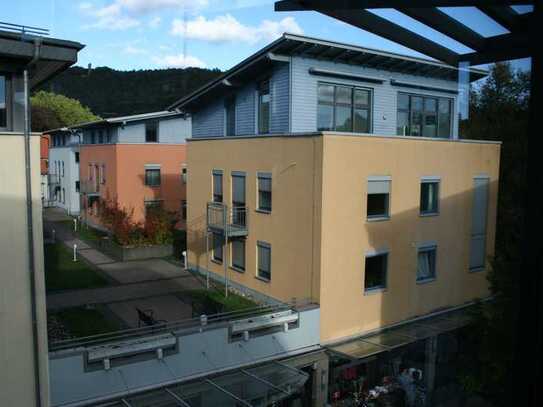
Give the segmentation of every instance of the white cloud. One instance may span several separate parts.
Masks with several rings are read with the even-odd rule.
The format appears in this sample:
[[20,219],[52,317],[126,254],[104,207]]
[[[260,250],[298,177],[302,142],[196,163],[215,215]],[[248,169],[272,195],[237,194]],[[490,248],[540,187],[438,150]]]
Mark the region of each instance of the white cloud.
[[93,29],[91,28],[116,31],[114,30],[124,30],[135,27],[140,25],[140,21],[132,17],[122,15],[120,6],[115,3],[105,7],[97,8],[92,3],[79,3],[79,9],[86,15],[95,19],[95,22],[83,25],[83,29]]
[[188,10],[194,10],[203,8],[208,5],[208,0],[115,0],[114,4],[118,5],[128,12],[137,13],[146,13],[169,8],[184,8]]
[[137,55],[143,55],[148,53],[146,49],[136,47],[132,45],[128,45],[124,47],[122,51],[124,54]]
[[196,57],[189,55],[185,56],[181,54],[176,55],[169,55],[161,57],[154,57],[153,60],[157,65],[166,67],[183,68],[189,67],[206,68],[207,66],[203,61]]
[[286,17],[279,21],[264,20],[257,26],[244,25],[231,15],[227,14],[207,20],[205,16],[199,16],[192,20],[185,22],[179,19],[174,19],[172,23],[171,34],[179,36],[186,36],[187,38],[201,40],[211,42],[218,42],[239,41],[249,43],[255,43],[261,41],[269,41],[277,38],[285,32],[289,32],[295,34],[300,34],[304,33],[293,17]]
[[161,23],[161,17],[155,16],[157,17],[152,18],[148,23],[148,26],[153,29],[158,27]]

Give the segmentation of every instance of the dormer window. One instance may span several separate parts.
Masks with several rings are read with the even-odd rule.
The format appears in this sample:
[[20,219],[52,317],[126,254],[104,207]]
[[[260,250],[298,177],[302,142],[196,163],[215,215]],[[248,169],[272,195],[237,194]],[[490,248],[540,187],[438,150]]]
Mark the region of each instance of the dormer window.
[[269,79],[260,83],[258,89],[258,134],[265,134],[269,133],[270,129],[270,86]]

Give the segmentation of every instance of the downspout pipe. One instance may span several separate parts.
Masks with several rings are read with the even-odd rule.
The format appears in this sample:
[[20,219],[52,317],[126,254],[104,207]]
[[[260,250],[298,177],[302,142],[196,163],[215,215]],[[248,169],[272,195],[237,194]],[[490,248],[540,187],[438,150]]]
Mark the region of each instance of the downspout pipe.
[[34,374],[36,406],[42,407],[42,398],[39,355],[40,351],[37,315],[38,314],[36,296],[36,276],[35,255],[34,236],[33,209],[31,161],[30,140],[31,135],[30,116],[29,89],[29,70],[40,59],[41,43],[41,38],[34,38],[34,50],[32,59],[23,67],[24,93],[24,141],[25,163],[26,193],[27,231],[30,289],[31,287],[31,315],[33,342],[33,352]]

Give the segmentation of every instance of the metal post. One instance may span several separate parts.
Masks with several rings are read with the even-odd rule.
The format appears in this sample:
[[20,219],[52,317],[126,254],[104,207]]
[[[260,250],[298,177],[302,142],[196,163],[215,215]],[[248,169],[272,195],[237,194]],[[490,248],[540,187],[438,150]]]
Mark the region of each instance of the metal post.
[[425,370],[424,374],[426,379],[426,405],[432,405],[432,401],[434,390],[436,369],[437,353],[437,335],[429,337],[426,341],[425,346]]
[[210,255],[209,248],[209,231],[206,230],[205,236],[206,244],[206,262],[207,260],[206,269],[206,289],[209,289],[209,259]]
[[225,298],[228,298],[228,291],[227,262],[227,258],[228,230],[228,221],[229,219],[228,208],[225,204],[224,207],[223,213],[224,227],[224,238],[223,261],[224,270],[225,286]]
[[77,232],[77,218],[75,218],[73,219],[74,225],[74,232]]
[[77,244],[74,244],[73,247],[73,261],[76,262],[77,262]]

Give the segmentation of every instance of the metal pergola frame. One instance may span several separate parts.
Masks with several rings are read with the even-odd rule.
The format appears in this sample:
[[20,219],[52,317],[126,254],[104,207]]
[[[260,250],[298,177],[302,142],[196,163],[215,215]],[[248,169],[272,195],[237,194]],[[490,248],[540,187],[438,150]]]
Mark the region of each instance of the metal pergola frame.
[[[463,69],[475,65],[531,57],[531,84],[529,122],[526,152],[517,158],[525,162],[525,176],[527,180],[523,193],[524,207],[521,249],[518,281],[513,282],[519,302],[518,317],[515,326],[509,328],[517,331],[519,339],[515,342],[512,368],[507,377],[515,395],[514,405],[537,406],[543,405],[543,398],[539,384],[543,381],[542,349],[543,345],[543,251],[539,236],[543,225],[543,211],[531,191],[543,190],[543,161],[540,157],[542,148],[539,112],[541,108],[541,50],[537,43],[542,37],[542,0],[283,0],[275,2],[275,11],[316,11],[377,35],[444,62]],[[433,41],[388,20],[368,11],[380,8],[392,8],[470,48],[473,52],[460,54]],[[507,30],[507,34],[485,37],[443,12],[437,7],[474,7]],[[533,5],[533,11],[521,14],[512,9],[513,5]]]

